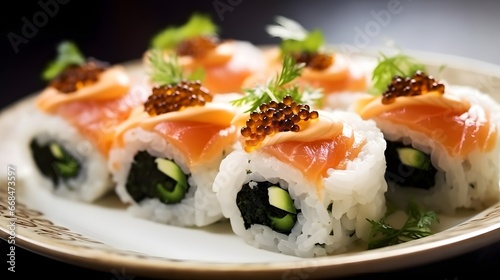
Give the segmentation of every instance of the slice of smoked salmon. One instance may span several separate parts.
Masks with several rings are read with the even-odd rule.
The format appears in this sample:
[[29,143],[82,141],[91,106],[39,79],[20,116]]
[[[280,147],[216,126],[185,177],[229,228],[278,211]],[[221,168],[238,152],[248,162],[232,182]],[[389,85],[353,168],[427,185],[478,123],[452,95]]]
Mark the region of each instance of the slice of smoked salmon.
[[360,91],[366,89],[368,82],[366,74],[346,57],[340,54],[335,54],[333,64],[329,67],[323,70],[315,70],[308,67],[304,68],[302,75],[299,79],[299,83],[317,88],[322,88],[325,94],[330,94],[343,91]]
[[182,152],[185,156],[188,164],[190,167],[210,161],[222,154],[226,147],[234,142],[236,138],[236,128],[233,126],[225,126],[208,123],[188,121],[166,121],[157,124],[153,129],[157,132],[167,141]]
[[[316,70],[306,67],[302,70],[301,76],[296,79],[297,83],[303,88],[321,88],[324,94],[333,94],[344,91],[353,92],[366,90],[368,85],[367,75],[359,68],[345,57],[340,54],[336,54],[333,63],[329,68],[322,70]],[[266,54],[268,61],[268,65],[265,71],[261,71],[251,75],[243,82],[243,87],[248,88],[254,87],[258,85],[265,85],[270,79],[275,77],[281,70],[283,62],[279,60],[280,54],[278,50],[267,50]]]
[[[212,94],[235,93],[242,93],[243,82],[251,75],[265,69],[265,59],[262,51],[247,41],[227,40],[218,45],[213,49],[208,51],[203,56],[195,57],[189,55],[179,56],[179,63],[183,69],[186,77],[197,71],[202,70],[203,74],[202,83]],[[172,55],[172,50],[165,50],[165,57],[168,61],[170,55]],[[146,52],[144,58],[146,65],[149,65]]]
[[465,156],[476,149],[487,152],[493,149],[495,145],[497,137],[496,126],[489,122],[487,113],[480,106],[471,106],[467,111],[451,108],[446,108],[441,106],[430,104],[417,104],[409,106],[387,110],[375,117],[408,127],[409,129],[420,132],[440,143],[445,147],[450,155],[455,156]]
[[248,69],[243,68],[239,69],[233,69],[226,66],[214,66],[210,67],[205,67],[205,77],[203,80],[203,84],[212,94],[237,93],[242,92],[242,86],[246,78],[250,76],[253,72]]
[[348,77],[344,79],[334,79],[330,80],[326,79],[317,79],[302,77],[298,79],[299,83],[303,85],[304,87],[308,86],[314,88],[321,88],[324,93],[329,94],[334,94],[337,92],[341,92],[345,91],[350,92],[356,92],[366,90],[368,84],[366,76],[355,69],[351,67],[352,68],[346,69]]
[[342,170],[346,168],[348,162],[353,160],[357,157],[367,140],[359,133],[355,133],[349,125],[345,124],[342,132],[332,139],[319,140],[308,142],[292,141],[275,144],[261,147],[261,151],[274,157],[281,161],[294,167],[303,172],[304,176],[309,180],[313,181],[318,188],[323,186],[321,180],[327,176],[327,172],[331,168],[338,170]]
[[62,104],[57,107],[53,113],[67,120],[72,124],[107,158],[114,136],[115,128],[128,117],[132,109],[142,104],[147,98],[147,94],[143,91],[134,91],[122,97],[108,100],[91,101],[74,101]]

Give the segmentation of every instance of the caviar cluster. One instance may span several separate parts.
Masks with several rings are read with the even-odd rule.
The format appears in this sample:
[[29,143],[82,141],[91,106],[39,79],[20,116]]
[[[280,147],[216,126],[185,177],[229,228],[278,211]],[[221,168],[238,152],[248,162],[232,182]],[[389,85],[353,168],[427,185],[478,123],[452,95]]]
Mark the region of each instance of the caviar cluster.
[[309,120],[318,118],[318,111],[310,111],[309,105],[305,104],[298,104],[293,100],[291,96],[285,96],[282,102],[271,101],[260,105],[260,111],[255,111],[250,114],[250,118],[246,122],[246,126],[241,128],[241,135],[245,137],[245,150],[250,151],[257,146],[265,139],[265,137],[276,133],[288,131],[297,132],[301,129],[300,124]]
[[182,81],[177,84],[153,88],[153,93],[149,96],[147,101],[144,103],[145,111],[152,116],[180,110],[187,107],[198,106],[203,106],[207,102],[212,101],[212,96],[206,88],[202,86],[201,81]]
[[294,57],[297,63],[305,63],[306,66],[312,69],[317,70],[323,70],[331,66],[333,62],[333,56],[329,54],[316,52],[312,53],[308,52],[300,52],[302,53],[295,54]]
[[63,93],[70,93],[74,92],[87,85],[94,83],[98,80],[99,75],[106,70],[109,66],[109,64],[95,59],[89,59],[82,65],[72,65],[67,68],[59,75],[50,82],[49,86],[56,88],[59,91]]
[[215,48],[219,43],[218,38],[213,36],[198,36],[184,40],[177,45],[176,50],[177,54],[181,56],[190,56],[198,58],[203,56],[209,51]]
[[402,96],[415,96],[424,94],[432,91],[436,91],[444,95],[445,88],[444,84],[435,80],[432,76],[427,75],[418,69],[412,77],[403,78],[399,76],[395,76],[385,92],[382,95],[382,104],[389,104],[395,101],[395,98]]

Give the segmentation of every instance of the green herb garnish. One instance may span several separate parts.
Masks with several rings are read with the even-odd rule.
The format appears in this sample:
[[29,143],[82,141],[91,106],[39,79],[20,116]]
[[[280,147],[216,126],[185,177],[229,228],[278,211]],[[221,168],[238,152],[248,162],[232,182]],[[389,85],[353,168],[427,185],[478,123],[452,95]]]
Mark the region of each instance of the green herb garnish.
[[372,94],[377,96],[382,94],[386,90],[388,86],[392,81],[394,76],[409,77],[413,75],[418,69],[426,73],[426,69],[424,65],[419,63],[413,58],[409,56],[402,54],[398,54],[391,57],[387,56],[380,52],[380,56],[378,59],[378,63],[373,71],[372,78],[373,85],[370,91]]
[[203,69],[198,68],[194,71],[186,78],[182,67],[179,64],[177,55],[173,54],[169,55],[168,59],[165,59],[163,50],[157,49],[151,49],[148,53],[148,58],[151,65],[150,72],[150,78],[152,82],[160,86],[172,84],[176,84],[180,82],[185,79],[192,80],[190,81],[199,80],[203,80],[205,74]]
[[154,36],[151,42],[151,47],[159,49],[170,49],[176,46],[177,44],[186,39],[198,36],[209,35],[215,35],[218,31],[218,27],[214,24],[209,16],[197,13],[194,13],[184,25],[180,26],[174,26],[168,27]]
[[55,60],[50,62],[42,74],[42,78],[45,80],[51,80],[57,76],[69,66],[72,65],[81,65],[85,63],[85,58],[79,50],[75,43],[68,41],[64,41],[58,45],[57,52],[58,50],[58,55]]
[[428,236],[433,234],[430,227],[433,222],[439,222],[439,218],[434,211],[427,211],[414,202],[410,201],[407,208],[407,219],[404,225],[400,229],[395,228],[387,223],[386,220],[395,211],[389,211],[378,221],[367,219],[372,225],[372,228],[370,238],[368,245],[368,249],[374,249],[398,244]]
[[181,81],[183,78],[182,70],[180,66],[176,55],[171,55],[168,60],[165,59],[163,51],[159,49],[151,49],[148,53],[148,58],[151,66],[150,71],[150,78],[153,83],[156,83],[161,86],[171,84],[175,84]]
[[284,56],[281,72],[271,79],[267,84],[254,87],[250,89],[244,89],[244,96],[238,99],[231,101],[231,104],[237,106],[243,106],[249,104],[249,108],[245,112],[251,112],[256,110],[261,104],[270,102],[272,100],[277,102],[281,102],[285,96],[290,95],[295,102],[309,104],[316,103],[321,99],[322,95],[321,91],[318,89],[313,90],[311,89],[300,91],[298,85],[295,84],[291,85],[291,82],[300,76],[305,65],[304,63],[296,63],[292,56]]
[[309,53],[314,53],[319,51],[324,46],[325,40],[322,31],[318,29],[312,30],[311,32],[307,30],[297,22],[282,16],[279,16],[274,20],[279,24],[275,25],[271,25],[267,26],[266,30],[271,36],[278,37],[282,39],[280,46],[281,51],[283,55],[306,52]]

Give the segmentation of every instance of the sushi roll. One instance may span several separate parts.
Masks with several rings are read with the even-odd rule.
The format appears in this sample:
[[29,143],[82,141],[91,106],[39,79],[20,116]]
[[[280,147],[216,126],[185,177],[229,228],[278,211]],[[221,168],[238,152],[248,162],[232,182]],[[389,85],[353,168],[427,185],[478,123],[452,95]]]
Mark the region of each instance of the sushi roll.
[[[385,57],[376,69],[377,73],[384,69],[380,82],[387,76],[390,80],[385,82],[385,89],[377,95],[359,100],[352,109],[363,118],[374,120],[382,131],[387,143],[385,154],[387,163],[385,174],[389,187],[387,198],[404,208],[412,199],[427,208],[440,213],[453,214],[459,209],[481,210],[499,200],[499,148],[498,126],[500,118],[500,106],[491,97],[471,87],[451,85],[426,73],[422,65],[412,65],[404,55],[399,54],[393,57]],[[392,75],[388,73],[395,68],[400,69]],[[402,61],[407,65],[401,66]]]
[[324,94],[323,99],[324,109],[346,109],[351,103],[355,99],[366,94],[369,83],[370,66],[359,62],[338,51],[329,48],[325,43],[323,32],[319,30],[307,30],[297,22],[279,15],[276,19],[276,24],[267,26],[266,30],[269,35],[282,39],[279,46],[269,48],[265,50],[267,65],[267,71],[260,72],[248,78],[245,82],[245,87],[251,87],[263,80],[267,80],[276,70],[281,68],[283,56],[290,55],[299,63],[303,63],[305,67],[297,81],[303,87],[320,88]]
[[[204,86],[213,94],[218,94],[241,93],[243,81],[250,75],[263,70],[265,66],[265,61],[262,51],[250,42],[246,41],[231,39],[221,39],[218,35],[218,28],[213,22],[209,16],[195,12],[182,26],[170,26],[161,31],[152,38],[150,48],[162,50],[167,58],[172,54],[174,54],[179,57],[179,62],[182,67],[185,74],[196,74],[198,79],[203,79]],[[147,50],[144,57],[148,57],[149,50]],[[148,65],[147,58],[145,64]]]
[[92,58],[85,58],[73,42],[62,42],[58,48],[58,58],[44,71],[44,76],[49,82],[48,86],[35,97],[33,109],[23,123],[23,149],[33,168],[33,173],[28,179],[35,185],[41,185],[59,196],[86,202],[93,202],[113,190],[111,178],[107,165],[108,152],[114,132],[114,128],[122,121],[128,117],[133,107],[147,97],[140,91],[131,91],[132,80],[122,66],[109,64]]
[[[384,192],[388,189],[383,176],[385,168],[384,150],[386,145],[382,134],[373,121],[365,121],[352,112],[314,110],[307,104],[297,103],[286,88],[271,87],[267,88],[276,99],[262,104],[254,111],[237,115],[233,121],[240,129],[237,148],[223,159],[213,187],[222,208],[223,215],[230,220],[232,230],[248,244],[265,250],[302,257],[312,257],[344,252],[360,240],[368,240],[371,226],[367,219],[380,219],[386,211]],[[275,80],[287,80],[286,73],[294,72],[286,70]]]
[[[128,212],[134,216],[164,224],[183,227],[201,227],[217,222],[223,218],[220,206],[212,189],[213,181],[219,169],[220,162],[233,148],[236,137],[236,128],[231,122],[236,112],[235,108],[225,103],[212,103],[212,95],[200,82],[182,79],[174,81],[169,78],[164,84],[159,84],[152,88],[152,93],[144,104],[136,108],[132,116],[118,127],[108,163],[113,175],[113,180],[116,184],[115,190],[121,201],[128,205]],[[168,77],[182,77],[179,66],[171,64],[176,59],[169,59],[169,69],[177,69],[177,74]],[[163,60],[161,55],[156,57],[155,66]]]

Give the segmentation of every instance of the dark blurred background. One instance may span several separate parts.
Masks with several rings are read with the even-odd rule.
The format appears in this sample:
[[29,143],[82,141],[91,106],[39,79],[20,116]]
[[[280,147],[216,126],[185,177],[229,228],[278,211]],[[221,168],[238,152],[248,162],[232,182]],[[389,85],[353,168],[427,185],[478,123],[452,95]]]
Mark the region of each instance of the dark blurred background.
[[[167,26],[183,24],[195,10],[209,13],[220,28],[220,37],[247,40],[257,44],[272,44],[279,41],[266,35],[265,26],[272,23],[277,14],[297,20],[308,29],[321,28],[324,32],[328,43],[338,45],[341,50],[355,52],[371,47],[392,44],[404,49],[420,50],[467,57],[500,65],[500,1],[478,0],[474,1],[458,0],[371,0],[354,1],[318,0],[314,1],[238,0],[180,0],[176,1],[156,0],[128,1],[41,0],[37,1],[9,1],[8,7],[4,4],[0,18],[2,31],[0,55],[0,109],[25,96],[42,89],[45,85],[40,78],[40,73],[49,61],[55,57],[57,44],[63,40],[69,39],[76,42],[84,54],[114,63],[120,63],[140,58],[154,35]],[[434,274],[430,279],[465,279],[466,272],[493,271],[500,260],[500,243],[481,250],[468,252],[449,260],[401,271],[401,276],[422,272],[427,276]],[[23,251],[20,247],[18,254],[20,275],[28,274],[35,262],[51,270],[49,275],[72,276],[76,274],[93,279],[114,279],[112,273],[106,272],[95,274],[71,265],[65,266],[58,262]],[[0,242],[2,256],[6,251],[4,242]]]
[[190,0],[176,1],[154,0],[130,1],[39,0],[35,1],[9,1],[9,5],[2,8],[0,108],[45,86],[39,75],[48,61],[54,58],[57,44],[62,40],[70,39],[76,42],[84,54],[114,63],[119,63],[139,58],[148,46],[150,40],[157,32],[170,25],[179,25],[184,23],[194,10],[209,13],[220,28],[220,37],[248,40],[256,44],[278,43],[277,38],[271,38],[265,31],[265,25],[273,23],[275,15],[282,15],[297,20],[308,29],[321,28],[324,32],[328,43],[339,45],[341,50],[353,52],[366,48],[391,43],[402,48],[437,52],[468,57],[500,64],[500,38],[498,30],[500,26],[500,1],[434,0],[377,0],[347,1],[327,0],[305,1],[292,0],[286,1],[266,0]]

